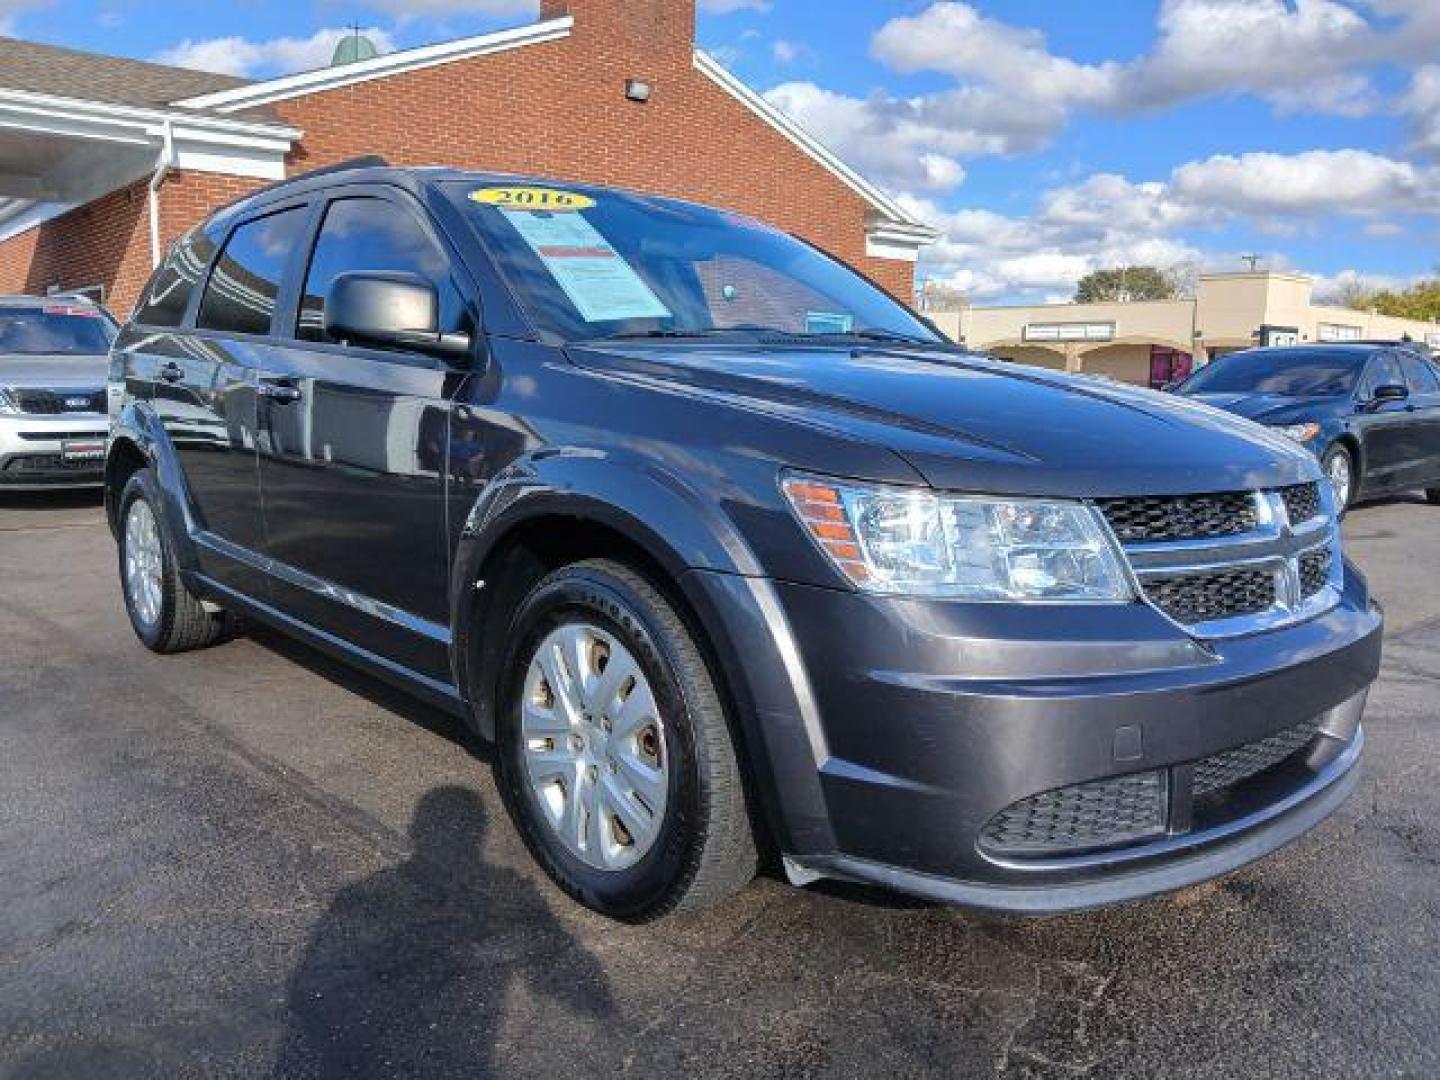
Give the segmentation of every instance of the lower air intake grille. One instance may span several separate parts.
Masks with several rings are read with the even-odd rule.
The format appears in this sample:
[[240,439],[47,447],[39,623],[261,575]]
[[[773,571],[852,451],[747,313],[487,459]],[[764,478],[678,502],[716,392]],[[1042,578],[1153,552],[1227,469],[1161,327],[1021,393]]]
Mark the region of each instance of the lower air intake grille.
[[1246,569],[1230,569],[1210,572],[1145,577],[1143,584],[1147,597],[1158,607],[1179,623],[1192,624],[1264,612],[1276,603],[1274,575],[1266,571]]
[[1151,771],[1073,786],[1041,794],[1013,804],[992,819],[983,831],[981,843],[990,852],[1026,855],[1067,852],[1120,845],[1163,834],[1166,820],[1166,782],[1164,772]]
[[1302,597],[1307,598],[1317,593],[1328,583],[1333,556],[1330,548],[1326,547],[1301,555],[1299,562],[1299,571]]
[[1196,763],[1194,769],[1193,794],[1197,797],[1238,784],[1278,764],[1306,746],[1314,739],[1318,729],[1314,723],[1304,723],[1267,738],[1219,753]]

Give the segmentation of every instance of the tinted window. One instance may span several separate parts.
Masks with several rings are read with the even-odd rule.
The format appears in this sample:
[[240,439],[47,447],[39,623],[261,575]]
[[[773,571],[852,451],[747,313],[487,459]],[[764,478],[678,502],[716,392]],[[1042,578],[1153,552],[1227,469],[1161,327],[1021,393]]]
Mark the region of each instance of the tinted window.
[[1437,378],[1434,368],[1422,358],[1412,355],[1405,355],[1401,362],[1411,392],[1415,394],[1428,394],[1440,392],[1440,378]]
[[1374,397],[1376,388],[1386,385],[1405,385],[1399,364],[1395,356],[1391,354],[1384,354],[1374,358],[1366,370],[1361,389],[1361,397],[1367,399]]
[[465,328],[464,302],[451,277],[449,259],[411,212],[391,201],[374,198],[354,198],[334,201],[327,211],[308,269],[296,336],[304,340],[327,341],[323,326],[325,296],[336,276],[352,272],[403,272],[416,274],[435,285],[439,296],[441,332],[456,332]]
[[107,354],[114,335],[111,323],[99,309],[80,305],[48,304],[34,307],[0,307],[0,366],[5,356],[44,355],[81,355],[90,356]]
[[1299,397],[1351,394],[1364,361],[1364,353],[1281,348],[1235,353],[1216,360],[1198,371],[1179,389],[1182,394],[1216,393],[1249,393]]
[[160,327],[174,327],[181,323],[193,292],[202,278],[215,251],[215,238],[205,231],[197,230],[187,235],[178,242],[164,263],[151,279],[134,315],[134,319],[141,324]]
[[205,290],[196,323],[197,327],[236,333],[269,334],[282,276],[296,244],[300,242],[306,216],[305,208],[294,208],[243,224],[234,232],[215,266]]

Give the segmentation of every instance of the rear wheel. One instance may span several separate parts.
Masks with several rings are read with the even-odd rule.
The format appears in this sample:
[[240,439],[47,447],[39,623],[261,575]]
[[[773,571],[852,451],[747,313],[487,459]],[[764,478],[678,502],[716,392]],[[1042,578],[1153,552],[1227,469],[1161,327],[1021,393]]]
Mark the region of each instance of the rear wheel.
[[1327,451],[1322,460],[1322,465],[1333,492],[1337,512],[1344,513],[1353,501],[1356,487],[1355,462],[1349,450],[1344,445],[1336,444]]
[[512,624],[506,695],[499,718],[497,762],[501,786],[529,846],[545,870],[574,898],[604,915],[637,922],[714,903],[743,887],[755,875],[756,855],[737,759],[723,707],[703,658],[688,628],[667,600],[645,578],[620,563],[597,559],[562,568],[545,578],[520,605]]
[[140,469],[130,479],[123,490],[119,504],[119,569],[126,608],[133,630],[147,648],[162,654],[183,652],[212,645],[224,637],[227,627],[225,614],[208,608],[185,587],[157,513],[158,495],[150,469]]

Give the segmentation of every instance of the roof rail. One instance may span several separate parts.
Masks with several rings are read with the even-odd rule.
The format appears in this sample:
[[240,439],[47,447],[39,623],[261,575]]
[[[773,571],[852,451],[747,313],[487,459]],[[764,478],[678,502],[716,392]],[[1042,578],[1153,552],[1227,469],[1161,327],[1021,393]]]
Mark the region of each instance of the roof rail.
[[388,167],[390,163],[382,154],[368,154],[347,159],[288,177],[284,182],[288,183],[339,172],[363,168]]

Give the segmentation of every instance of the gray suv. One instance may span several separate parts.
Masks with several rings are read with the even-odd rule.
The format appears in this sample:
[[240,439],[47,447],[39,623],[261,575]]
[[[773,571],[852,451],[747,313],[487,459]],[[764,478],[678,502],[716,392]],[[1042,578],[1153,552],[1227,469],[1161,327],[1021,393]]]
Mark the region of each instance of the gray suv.
[[106,310],[84,297],[0,296],[0,491],[99,486],[102,482],[108,424],[105,388],[109,349],[117,331]]

